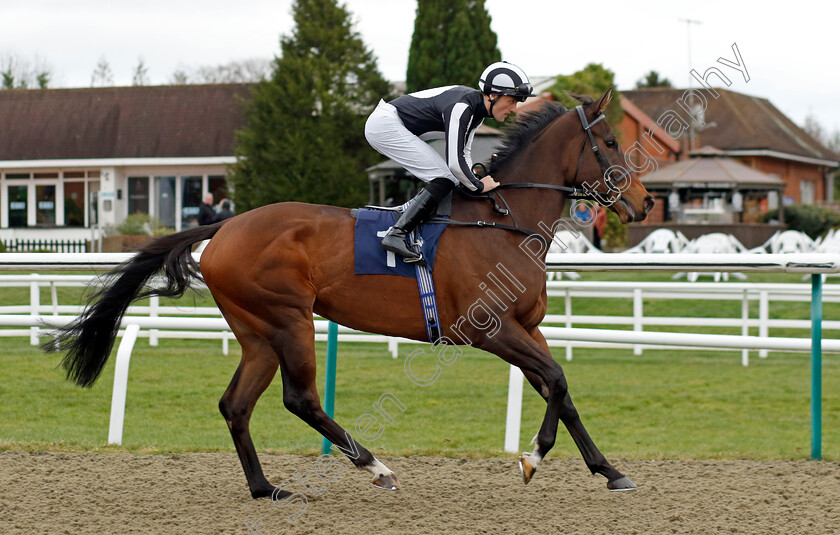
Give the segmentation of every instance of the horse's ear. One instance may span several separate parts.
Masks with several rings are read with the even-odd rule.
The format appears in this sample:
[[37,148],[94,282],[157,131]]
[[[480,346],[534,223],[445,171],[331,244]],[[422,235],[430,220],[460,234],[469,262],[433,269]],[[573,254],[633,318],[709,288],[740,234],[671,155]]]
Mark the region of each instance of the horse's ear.
[[614,87],[610,87],[598,101],[598,114],[602,114],[610,102],[614,92]]
[[585,106],[593,103],[594,102],[592,98],[586,95],[579,95],[572,92],[573,91],[566,90],[565,92],[572,98],[580,102]]

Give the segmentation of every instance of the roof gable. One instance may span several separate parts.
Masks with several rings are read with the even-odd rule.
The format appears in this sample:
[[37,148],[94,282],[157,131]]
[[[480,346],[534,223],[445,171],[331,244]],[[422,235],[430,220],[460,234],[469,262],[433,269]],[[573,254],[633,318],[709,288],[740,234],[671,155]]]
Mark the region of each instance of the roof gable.
[[248,98],[250,93],[248,84],[222,84],[217,85],[142,86],[134,87],[43,90],[0,90],[0,125],[6,125],[0,132],[0,161],[106,158],[147,158],[233,156],[234,132],[244,124],[243,113],[237,97]]
[[[782,113],[769,100],[722,89],[716,89],[720,96],[716,100],[707,90],[698,90],[706,99],[708,106],[705,112],[706,124],[717,123],[695,134],[699,138],[697,146],[709,145],[725,150],[766,149],[811,158],[837,161],[839,157],[814,139]],[[688,120],[688,114],[678,104],[686,90],[666,88],[648,88],[621,92],[622,97],[630,101],[656,122],[668,110],[678,113],[684,120]]]

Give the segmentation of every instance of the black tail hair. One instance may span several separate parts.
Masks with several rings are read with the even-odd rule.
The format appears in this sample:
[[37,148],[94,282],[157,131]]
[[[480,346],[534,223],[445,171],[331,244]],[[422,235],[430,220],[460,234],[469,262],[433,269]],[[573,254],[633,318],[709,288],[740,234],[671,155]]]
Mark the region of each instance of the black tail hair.
[[[211,225],[198,227],[156,239],[144,247],[130,260],[122,264],[107,275],[102,287],[89,298],[86,308],[80,317],[54,332],[55,339],[42,344],[41,348],[48,352],[67,352],[60,364],[66,371],[68,379],[83,387],[91,387],[100,375],[113,347],[123,317],[129,305],[136,300],[153,295],[178,298],[183,295],[194,279],[201,279],[198,265],[191,255],[192,245],[199,241],[212,238],[225,221]],[[144,289],[148,280],[162,269],[165,273],[165,287]]]

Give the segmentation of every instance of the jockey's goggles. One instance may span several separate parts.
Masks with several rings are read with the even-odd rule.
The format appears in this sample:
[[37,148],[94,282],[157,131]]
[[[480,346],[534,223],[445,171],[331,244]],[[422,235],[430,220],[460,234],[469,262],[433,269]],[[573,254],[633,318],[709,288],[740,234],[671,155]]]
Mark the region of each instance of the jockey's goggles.
[[[491,86],[491,93],[494,93],[512,97],[519,102],[523,102],[528,98],[533,96],[533,86],[529,83],[523,83],[514,88],[510,88]],[[484,83],[484,80],[480,81]]]

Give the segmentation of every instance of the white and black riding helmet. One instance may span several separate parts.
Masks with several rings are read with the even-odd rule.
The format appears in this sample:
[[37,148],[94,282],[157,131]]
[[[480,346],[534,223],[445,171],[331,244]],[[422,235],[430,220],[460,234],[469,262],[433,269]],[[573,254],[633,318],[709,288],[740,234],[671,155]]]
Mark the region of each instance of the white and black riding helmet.
[[492,64],[485,69],[479,80],[479,88],[484,94],[489,95],[497,94],[500,95],[513,96],[518,102],[523,102],[529,97],[533,96],[533,87],[527,75],[517,66],[504,61],[500,61]]

